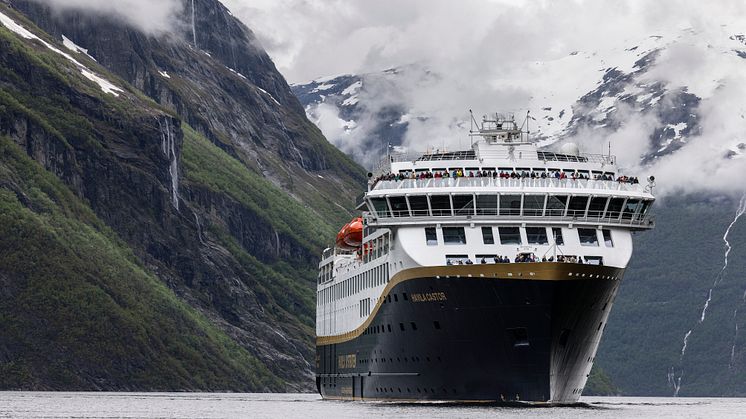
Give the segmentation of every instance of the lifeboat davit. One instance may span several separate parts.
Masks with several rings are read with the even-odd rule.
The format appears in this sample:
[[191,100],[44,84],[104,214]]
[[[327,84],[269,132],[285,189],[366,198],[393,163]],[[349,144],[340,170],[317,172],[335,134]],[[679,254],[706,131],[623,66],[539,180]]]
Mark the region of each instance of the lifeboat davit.
[[339,232],[336,239],[336,246],[341,249],[348,250],[357,250],[362,246],[363,226],[362,217],[357,217],[345,225]]

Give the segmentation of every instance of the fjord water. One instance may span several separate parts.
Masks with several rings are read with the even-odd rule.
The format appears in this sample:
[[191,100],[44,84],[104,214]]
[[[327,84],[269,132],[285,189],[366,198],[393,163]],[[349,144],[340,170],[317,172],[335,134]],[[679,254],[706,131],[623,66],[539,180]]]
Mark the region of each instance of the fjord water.
[[316,394],[248,394],[226,393],[96,393],[74,392],[0,392],[0,418],[266,418],[358,418],[374,417],[397,418],[486,418],[490,417],[513,418],[735,418],[742,418],[746,409],[746,398],[654,398],[632,397],[583,397],[581,405],[570,407],[544,407],[540,408],[408,403],[374,402],[346,402],[322,400]]

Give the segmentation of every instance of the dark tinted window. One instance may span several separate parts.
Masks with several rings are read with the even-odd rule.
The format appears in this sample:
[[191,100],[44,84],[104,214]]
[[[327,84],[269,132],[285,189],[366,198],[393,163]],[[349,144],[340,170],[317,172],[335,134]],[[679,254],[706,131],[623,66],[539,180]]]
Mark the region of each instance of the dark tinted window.
[[427,227],[426,229],[425,227],[426,244],[429,246],[434,246],[438,244],[436,231],[435,227]]
[[546,216],[563,216],[567,202],[567,196],[555,196],[549,195],[547,202]]
[[607,197],[593,197],[590,203],[588,215],[590,217],[598,218],[602,216],[608,199]]
[[500,195],[500,215],[520,215],[521,199],[521,195]]
[[444,241],[445,244],[466,244],[465,232],[463,227],[443,227],[442,229]]
[[433,216],[451,216],[451,208],[450,197],[447,195],[434,195],[430,197],[430,199]]
[[497,195],[477,195],[476,200],[477,215],[497,215]]
[[385,198],[372,198],[371,201],[376,212],[379,217],[388,217],[389,215],[388,206],[387,202]]
[[453,195],[453,202],[455,215],[474,215],[474,200],[473,195]]
[[429,216],[427,197],[418,195],[419,196],[412,196],[408,197],[411,211],[413,216]]
[[523,203],[523,211],[524,215],[529,216],[541,216],[543,212],[544,207],[545,195],[525,195]]
[[494,240],[492,227],[481,227],[483,239],[484,244],[495,244]]
[[545,227],[527,227],[526,229],[527,239],[529,244],[548,244],[548,240]]
[[409,214],[406,199],[404,196],[393,196],[388,198],[391,205],[392,214],[396,217],[400,217],[409,216]]
[[605,244],[605,246],[609,247],[613,247],[614,245],[611,234],[611,231],[607,229],[603,229],[602,231]]
[[624,198],[611,198],[608,207],[605,217],[608,218],[619,218],[622,208],[624,202]]
[[581,245],[586,246],[598,246],[597,234],[595,229],[586,229],[578,228],[578,232]]
[[506,244],[516,244],[520,245],[521,243],[520,231],[518,227],[498,227],[498,230],[501,244],[505,245]]
[[585,210],[588,203],[588,196],[576,196],[575,197],[571,197],[569,202],[567,215],[573,217],[580,217],[584,216]]

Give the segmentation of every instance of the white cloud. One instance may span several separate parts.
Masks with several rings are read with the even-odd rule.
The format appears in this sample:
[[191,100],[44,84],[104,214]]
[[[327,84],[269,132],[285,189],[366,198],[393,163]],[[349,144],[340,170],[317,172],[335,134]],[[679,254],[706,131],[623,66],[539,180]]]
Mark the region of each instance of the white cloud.
[[[294,83],[328,75],[350,73],[360,74],[415,63],[436,73],[439,78],[424,83],[415,75],[402,77],[397,94],[413,115],[406,141],[416,148],[467,145],[464,123],[468,126],[468,108],[478,114],[495,111],[540,112],[542,108],[554,108],[545,114],[556,118],[564,106],[566,123],[572,112],[569,108],[580,96],[594,89],[606,68],[616,67],[627,73],[643,51],[664,48],[646,81],[664,81],[671,90],[683,86],[703,98],[700,108],[702,136],[687,138],[687,144],[670,157],[663,158],[642,169],[640,155],[649,150],[648,137],[660,123],[655,116],[640,117],[633,109],[616,113],[623,127],[615,133],[604,129],[582,132],[574,140],[585,146],[587,152],[599,152],[611,137],[621,167],[658,176],[661,191],[697,190],[736,191],[744,187],[732,176],[746,176],[746,159],[722,159],[728,148],[746,140],[746,130],[737,93],[745,91],[746,61],[734,55],[722,41],[746,28],[746,2],[735,0],[704,2],[694,0],[646,1],[566,1],[560,2],[411,0],[406,2],[387,0],[372,2],[364,0],[224,0],[225,4],[254,29],[283,74]],[[562,125],[541,119],[542,130],[558,136]],[[382,95],[371,94],[359,102],[375,108],[386,98]],[[696,172],[712,176],[691,176]]]
[[183,5],[181,0],[114,0],[110,1],[102,0],[32,0],[40,3],[49,5],[54,9],[59,11],[68,10],[84,10],[89,12],[113,16],[147,33],[158,34],[172,31],[177,23],[177,15],[183,11]]

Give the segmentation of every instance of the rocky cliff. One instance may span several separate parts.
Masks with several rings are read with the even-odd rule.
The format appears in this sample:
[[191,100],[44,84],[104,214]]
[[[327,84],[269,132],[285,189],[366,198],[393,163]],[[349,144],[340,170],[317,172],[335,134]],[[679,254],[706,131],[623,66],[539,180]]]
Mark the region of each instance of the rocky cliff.
[[[18,339],[12,344],[0,343],[0,383],[4,388],[101,389],[306,390],[312,387],[315,263],[324,245],[332,239],[336,226],[348,218],[363,181],[363,170],[331,145],[304,116],[303,110],[266,54],[257,46],[252,34],[216,0],[196,0],[194,34],[147,35],[111,18],[74,11],[59,13],[38,2],[0,1],[0,135],[8,137],[7,150],[23,150],[29,158],[23,167],[45,169],[70,196],[62,201],[36,185],[13,180],[23,178],[10,159],[0,180],[0,189],[13,211],[41,218],[46,210],[37,200],[58,208],[70,229],[50,232],[56,243],[83,261],[72,265],[65,255],[47,260],[30,237],[20,236],[13,216],[0,240],[4,253],[15,257],[0,264],[3,289],[0,316]],[[128,255],[127,263],[137,268],[139,276],[122,273],[112,255],[102,255],[71,239],[81,221],[106,232],[103,242]],[[179,360],[179,352],[163,350],[172,346],[203,362],[178,362],[178,380],[169,380],[164,368],[148,371],[146,359]],[[107,313],[116,308],[133,310],[130,329],[120,327]],[[59,293],[52,288],[67,280],[89,279],[79,293]],[[15,303],[21,300],[29,302],[57,299],[61,305],[45,305],[43,313]],[[90,336],[98,336],[99,352],[85,351]],[[147,296],[151,293],[165,294],[170,306]],[[86,216],[67,214],[72,201]],[[159,335],[159,321],[177,325]],[[143,297],[138,309],[125,303]],[[144,330],[140,340],[133,338],[133,329]],[[160,339],[168,340],[161,346],[152,344]],[[144,379],[132,380],[137,371]],[[39,188],[48,196],[37,197]],[[33,287],[29,275],[38,278]]]

